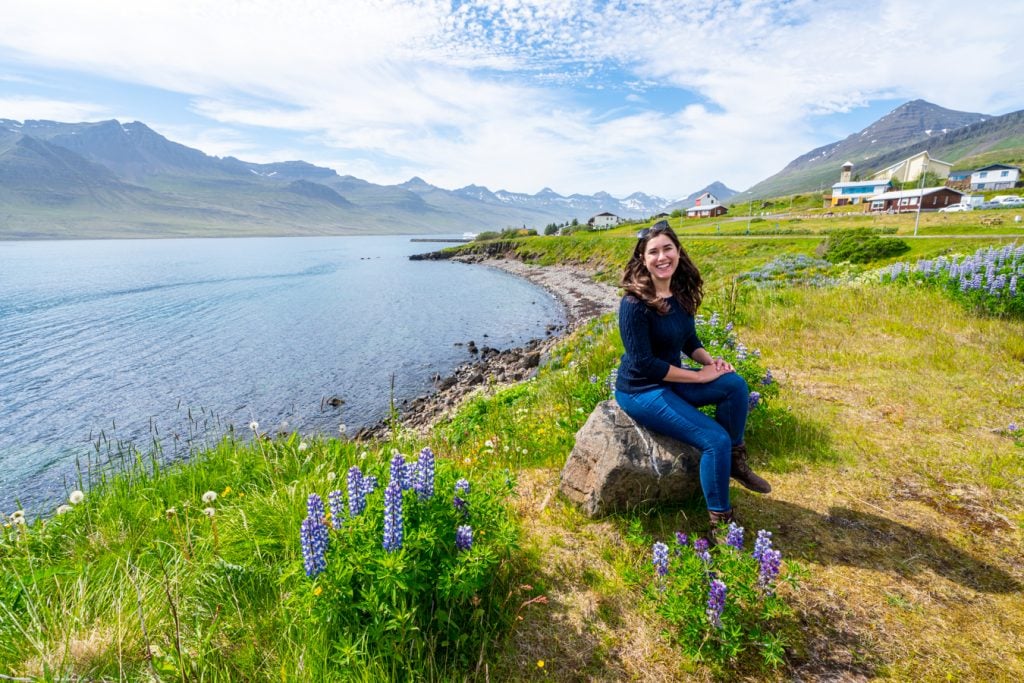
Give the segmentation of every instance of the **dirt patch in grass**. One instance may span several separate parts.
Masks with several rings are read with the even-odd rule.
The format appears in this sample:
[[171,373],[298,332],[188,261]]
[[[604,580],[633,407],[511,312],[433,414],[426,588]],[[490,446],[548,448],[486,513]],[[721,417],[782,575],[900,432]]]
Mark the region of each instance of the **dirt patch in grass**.
[[[490,672],[492,680],[625,681],[678,681],[685,677],[678,654],[660,637],[661,626],[656,616],[640,608],[641,596],[622,582],[615,564],[634,553],[611,522],[587,520],[557,496],[559,472],[548,468],[520,472],[517,509],[524,526],[524,546],[532,558],[532,577],[527,577],[534,596],[543,595],[547,601],[523,607],[501,660]],[[707,677],[694,672],[692,680],[703,680]]]

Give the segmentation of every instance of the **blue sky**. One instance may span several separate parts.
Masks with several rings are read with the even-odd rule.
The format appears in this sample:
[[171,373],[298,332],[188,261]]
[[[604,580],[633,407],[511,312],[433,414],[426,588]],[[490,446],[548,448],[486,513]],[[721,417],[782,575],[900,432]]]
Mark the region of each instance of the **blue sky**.
[[465,2],[366,0],[219,1],[151,0],[131,6],[106,0],[16,0],[5,5],[0,44],[0,119],[140,120],[171,139],[211,154],[261,162],[301,159],[379,183],[398,183],[416,175],[447,189],[471,184],[531,193],[547,186],[563,194],[607,191],[620,198],[637,190],[677,199],[718,179],[739,191],[775,172],[799,154],[857,131],[908,99],[922,98],[948,108],[997,115],[1024,108],[1024,54],[1017,47],[1024,24],[1024,2],[995,0],[976,12],[961,2],[946,0],[773,0],[606,2],[539,1]]

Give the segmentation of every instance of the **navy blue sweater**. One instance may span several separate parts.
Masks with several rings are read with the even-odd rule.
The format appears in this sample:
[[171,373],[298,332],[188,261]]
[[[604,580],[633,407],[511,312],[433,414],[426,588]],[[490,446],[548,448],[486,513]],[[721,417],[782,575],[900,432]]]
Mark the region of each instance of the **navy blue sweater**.
[[636,393],[662,386],[670,365],[679,367],[681,363],[680,353],[684,352],[690,356],[697,349],[703,346],[696,334],[694,317],[688,313],[674,297],[669,299],[670,311],[667,315],[661,315],[633,295],[627,294],[621,300],[619,312],[619,328],[625,351],[622,357],[616,382],[616,389],[625,393]]

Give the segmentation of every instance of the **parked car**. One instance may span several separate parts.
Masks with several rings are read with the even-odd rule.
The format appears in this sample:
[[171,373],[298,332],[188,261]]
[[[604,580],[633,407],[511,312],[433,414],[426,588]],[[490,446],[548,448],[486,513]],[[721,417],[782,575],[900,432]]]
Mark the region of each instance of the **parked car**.
[[970,211],[974,208],[969,204],[961,202],[962,203],[957,203],[938,209],[939,212],[961,212]]
[[1005,207],[1001,203],[992,201],[986,201],[974,207],[979,210],[996,209]]
[[1024,198],[1016,196],[1011,196],[1001,200],[1000,205],[1007,207],[1016,206],[1020,206],[1024,205]]

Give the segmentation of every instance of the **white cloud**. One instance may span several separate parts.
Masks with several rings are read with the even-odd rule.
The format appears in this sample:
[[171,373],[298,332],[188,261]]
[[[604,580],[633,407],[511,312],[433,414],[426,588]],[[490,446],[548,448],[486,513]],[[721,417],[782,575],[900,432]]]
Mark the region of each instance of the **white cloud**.
[[[1016,46],[1024,15],[1022,2],[964,18],[963,6],[951,0],[924,1],[758,0],[724,3],[689,0],[601,4],[560,0],[448,3],[440,0],[273,3],[151,0],[124,14],[122,3],[43,0],[6,7],[0,46],[16,53],[21,64],[70,69],[190,95],[194,112],[212,121],[207,131],[185,130],[179,140],[214,154],[269,161],[272,154],[291,152],[309,161],[334,160],[339,170],[380,182],[395,182],[416,174],[447,188],[473,183],[532,192],[546,185],[564,193],[606,190],[621,196],[636,189],[677,197],[718,178],[740,190],[776,171],[794,157],[826,141],[813,125],[820,114],[851,111],[879,99],[921,97],[951,108],[997,113],[1024,106],[1024,72]],[[261,141],[258,128],[297,131],[293,145]],[[678,88],[679,104],[669,109],[646,91]],[[41,104],[48,118],[79,120],[90,114],[59,115]]]
[[72,122],[91,120],[110,116],[110,110],[102,105],[85,102],[77,102],[31,97],[11,96],[13,97],[0,97],[0,118],[5,118],[21,121],[28,119],[49,120]]

